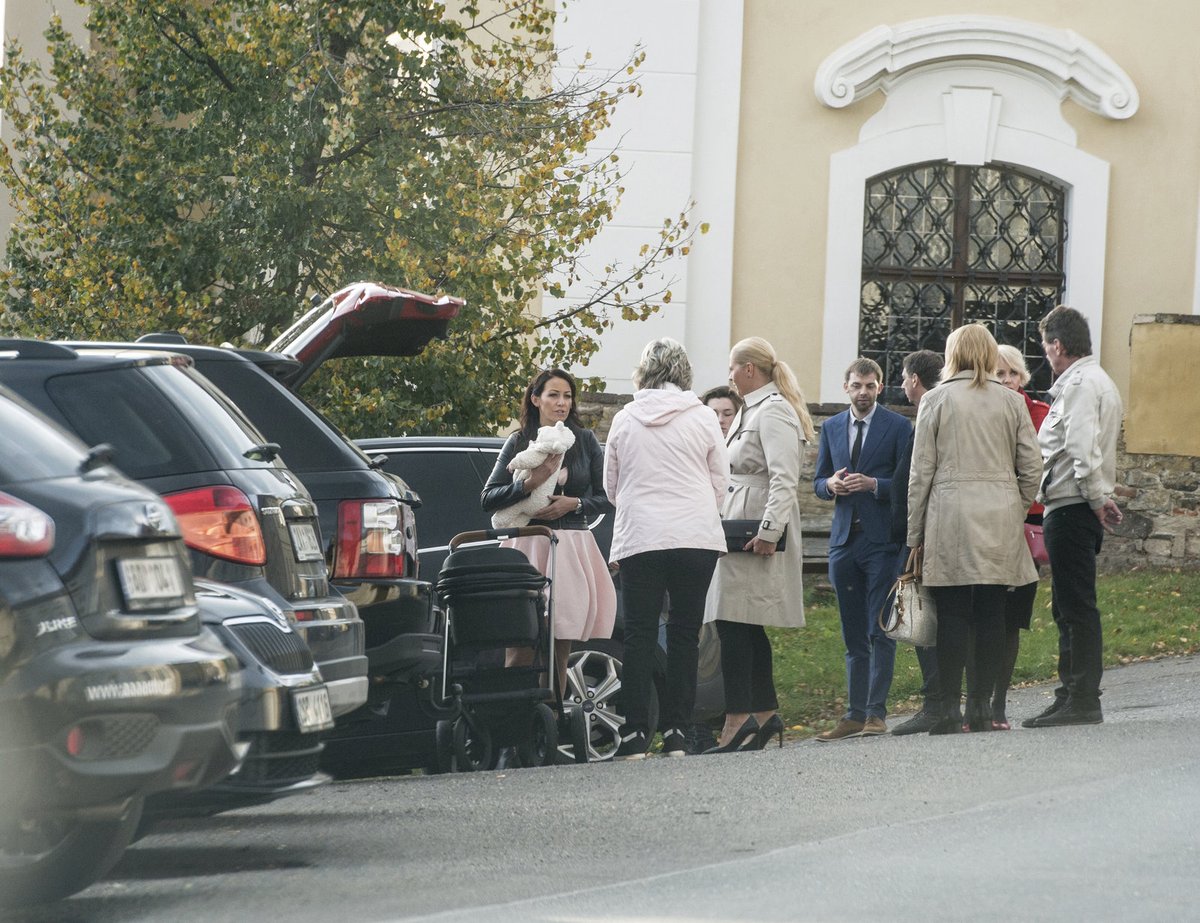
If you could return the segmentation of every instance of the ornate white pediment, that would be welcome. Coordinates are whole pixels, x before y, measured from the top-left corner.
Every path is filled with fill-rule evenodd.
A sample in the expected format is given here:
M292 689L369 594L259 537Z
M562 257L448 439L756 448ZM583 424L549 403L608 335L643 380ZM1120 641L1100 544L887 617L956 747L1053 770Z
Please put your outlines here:
M1138 109L1139 97L1132 80L1105 52L1073 31L1050 28L1017 19L988 16L944 16L911 21L895 26L879 26L832 53L817 69L814 88L819 101L832 108L845 107L919 68L956 62L987 62L990 66L1039 76L1056 88L1061 98L1069 97L1092 112L1113 119L1128 119Z

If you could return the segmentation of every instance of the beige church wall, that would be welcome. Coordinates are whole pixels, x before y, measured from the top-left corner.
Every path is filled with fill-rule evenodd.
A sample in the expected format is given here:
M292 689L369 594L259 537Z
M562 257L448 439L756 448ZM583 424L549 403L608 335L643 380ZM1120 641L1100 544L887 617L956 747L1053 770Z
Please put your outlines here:
M856 145L860 128L884 103L881 91L838 111L821 106L812 89L816 69L829 54L876 26L958 14L1005 16L1073 31L1108 54L1130 76L1140 95L1140 108L1131 119L1113 121L1065 100L1062 114L1078 134L1078 148L1109 163L1111 167L1101 360L1126 396L1130 384L1129 337L1134 313L1147 312L1193 312L1200 184L1200 121L1193 108L1194 88L1200 84L1200 57L1191 48L1200 20L1200 7L1180 0L1149 0L1132 16L1130 4L1113 0L1071 0L1064 2L941 0L880 4L866 0L752 0L746 4L734 263L733 338L764 335L795 368L807 396L817 394L822 344L830 155Z
M1126 406L1125 438L1127 451L1131 453L1176 454L1200 459L1200 391L1189 384L1200 352L1200 317L1193 315L1146 314L1135 317L1130 336L1130 351L1133 362L1129 396Z

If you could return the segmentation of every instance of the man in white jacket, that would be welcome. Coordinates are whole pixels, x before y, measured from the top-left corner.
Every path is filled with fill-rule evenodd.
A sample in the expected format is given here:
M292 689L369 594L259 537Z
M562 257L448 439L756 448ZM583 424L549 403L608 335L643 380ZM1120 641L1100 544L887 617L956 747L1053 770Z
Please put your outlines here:
M1116 447L1122 421L1122 403L1115 385L1092 354L1090 334L1086 319L1077 310L1059 305L1040 322L1043 348L1056 380L1049 393L1053 404L1038 434L1045 468L1038 500L1044 504L1044 537L1052 571L1052 613L1059 630L1059 683L1053 703L1040 714L1024 721L1022 726L1035 728L1101 723L1102 629L1096 598L1096 561L1104 534L1122 521L1122 513L1110 495L1115 485Z

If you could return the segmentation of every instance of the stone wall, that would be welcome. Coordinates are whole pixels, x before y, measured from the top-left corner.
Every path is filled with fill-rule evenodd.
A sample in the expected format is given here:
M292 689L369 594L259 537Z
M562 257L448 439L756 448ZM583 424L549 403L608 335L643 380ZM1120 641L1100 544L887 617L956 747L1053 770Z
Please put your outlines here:
M1115 492L1125 518L1114 534L1106 537L1100 565L1107 570L1126 569L1144 566L1200 567L1200 458L1175 455L1132 454L1127 452L1123 436L1118 447L1118 485Z
M1106 536L1098 566L1109 571L1153 567L1200 568L1200 457L1127 453L1123 434L1118 446L1118 484L1114 494L1126 517L1115 533ZM817 451L815 443L806 453L800 492L804 530L827 530L832 517L832 504L819 500L810 488L815 469ZM602 394L582 394L579 407L581 417L603 442L615 413L631 399L628 395ZM818 431L824 420L846 408L843 404L809 404ZM892 407L911 418L916 416L912 407Z

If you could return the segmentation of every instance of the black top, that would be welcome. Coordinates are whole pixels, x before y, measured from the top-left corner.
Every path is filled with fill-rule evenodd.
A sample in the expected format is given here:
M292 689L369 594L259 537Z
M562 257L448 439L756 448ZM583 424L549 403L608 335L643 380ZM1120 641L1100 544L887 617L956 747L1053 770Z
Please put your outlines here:
M554 493L582 499L584 507L580 513L570 513L554 521L531 520L531 525L545 525L555 529L586 529L590 518L613 511L613 506L607 498L603 485L603 451L592 430L570 427L576 438L575 444L566 453L563 464L569 473L565 485L556 485ZM519 432L511 435L505 443L481 494L482 509L489 513L513 505L528 496L519 484L514 484L512 474L507 467L512 458L530 444L528 438Z
M915 429L903 451L893 475L890 496L892 517L891 528L891 541L905 546L907 539L908 501L908 491L912 458L915 440Z

